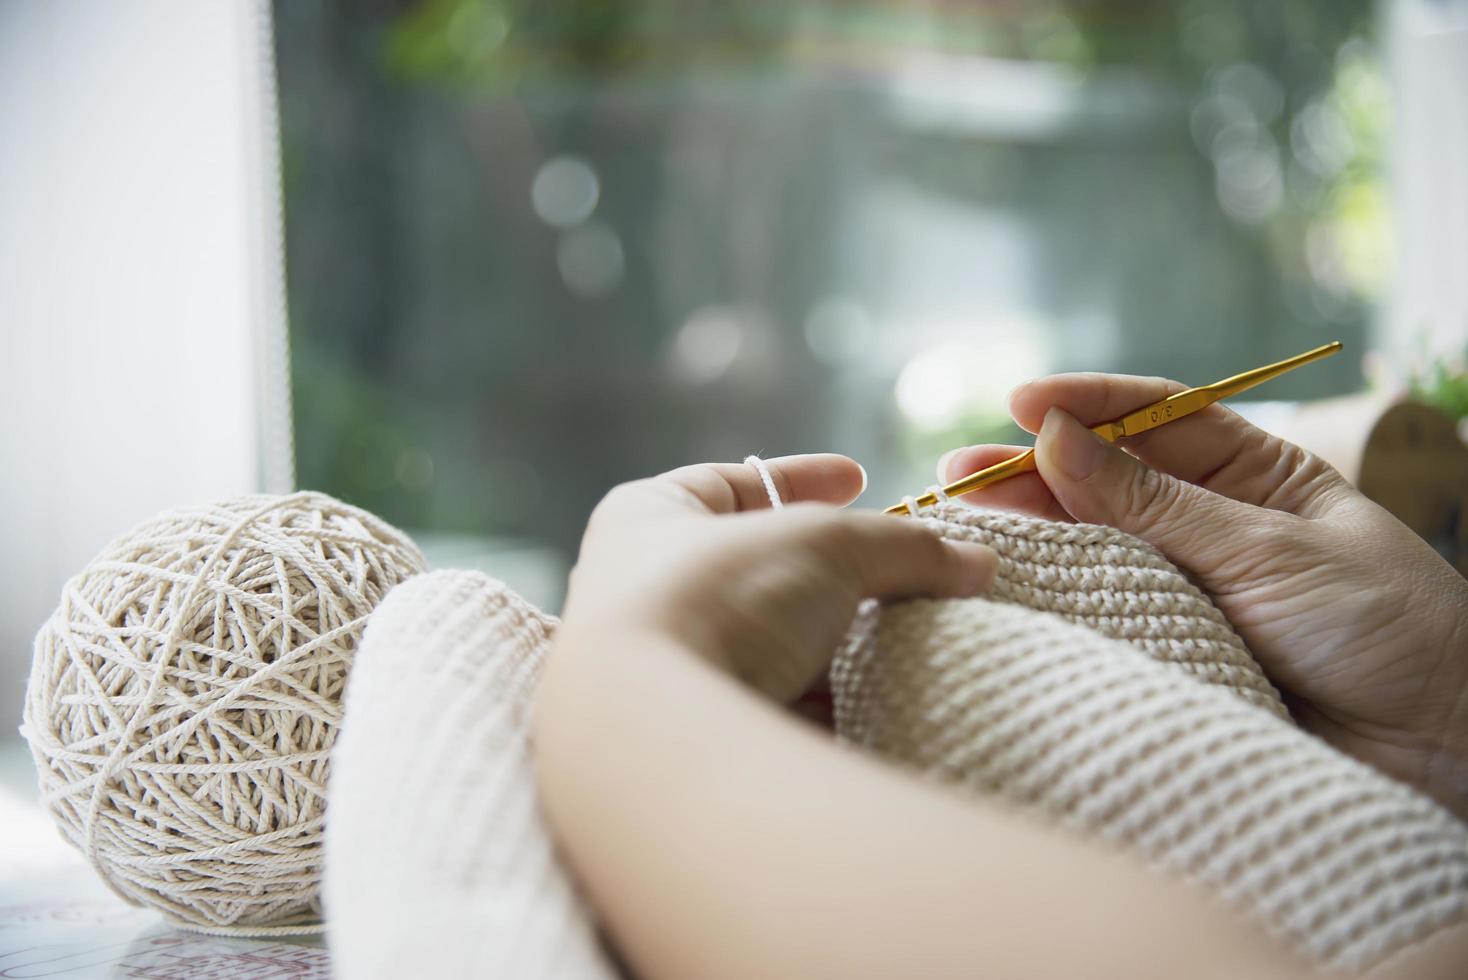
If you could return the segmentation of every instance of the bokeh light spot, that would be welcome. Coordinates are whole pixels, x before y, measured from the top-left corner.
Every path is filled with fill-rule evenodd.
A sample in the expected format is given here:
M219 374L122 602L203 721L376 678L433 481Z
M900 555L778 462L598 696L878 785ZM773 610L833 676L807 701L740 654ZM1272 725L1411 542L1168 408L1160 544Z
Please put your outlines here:
M745 330L740 311L729 307L707 306L695 310L682 325L674 339L671 352L671 369L678 379L691 384L707 384L725 375L736 361L744 344Z
M874 342L875 330L870 318L862 306L850 298L831 295L811 308L804 322L804 335L808 348L817 359L830 366L837 367L855 362Z
M531 190L532 204L538 216L550 226L558 228L572 228L584 222L593 212L599 200L600 182L595 172L587 162L574 156L558 156L549 160L540 167L533 180Z

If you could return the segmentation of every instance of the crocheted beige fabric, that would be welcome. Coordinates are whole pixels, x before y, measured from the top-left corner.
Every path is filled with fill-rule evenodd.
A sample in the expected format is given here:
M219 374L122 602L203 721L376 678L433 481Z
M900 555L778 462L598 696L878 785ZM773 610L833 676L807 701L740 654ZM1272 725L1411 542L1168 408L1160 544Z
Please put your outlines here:
M1054 522L1001 511L983 510L947 502L925 512L924 522L948 538L989 544L1000 556L999 572L987 598L1056 615L1132 645L1202 681L1228 688L1241 698L1283 718L1288 716L1278 693L1234 630L1212 601L1160 552L1133 536L1109 527Z
M888 608L839 655L832 672L839 736L896 760L979 791L1035 808L1078 830L1106 837L1154 864L1203 882L1324 967L1365 968L1468 917L1468 827L1426 797L1348 758L1295 727L1243 645L1205 595L1147 544L1111 528L1060 524L948 504L928 522L947 537L990 543L1001 556L999 576L990 598L906 603Z
M1344 757L1294 726L1248 652L1212 604L1155 550L1119 532L949 506L932 523L944 535L988 542L1002 555L1000 576L989 598L892 605L860 625L832 669L840 736L901 763L1028 807L1211 887L1323 966L1367 966L1464 920L1468 881L1468 829L1428 799ZM538 813L523 719L553 622L493 580L469 571L417 577L392 591L373 614L353 668L328 793L325 894L329 936L340 977L445 976L608 978L615 976Z

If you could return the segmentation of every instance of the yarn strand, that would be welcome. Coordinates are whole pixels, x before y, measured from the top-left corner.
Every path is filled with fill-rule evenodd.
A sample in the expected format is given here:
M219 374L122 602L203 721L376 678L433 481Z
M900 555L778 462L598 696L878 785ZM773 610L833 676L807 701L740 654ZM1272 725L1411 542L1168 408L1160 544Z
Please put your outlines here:
M771 509L780 509L784 505L767 463L757 455L750 455L745 458L743 462L753 467L759 475L771 505Z

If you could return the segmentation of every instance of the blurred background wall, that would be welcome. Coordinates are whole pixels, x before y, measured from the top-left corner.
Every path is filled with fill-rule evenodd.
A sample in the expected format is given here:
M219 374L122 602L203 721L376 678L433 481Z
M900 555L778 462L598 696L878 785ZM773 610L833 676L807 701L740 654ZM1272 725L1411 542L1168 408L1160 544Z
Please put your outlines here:
M13 731L33 633L70 575L109 538L163 507L258 488L317 487L408 528L439 564L482 566L552 607L586 513L610 484L692 460L822 449L852 453L869 468L872 506L929 483L936 455L958 442L1021 439L1002 412L1011 385L1054 370L1117 370L1205 382L1339 337L1349 353L1278 381L1261 395L1292 400L1408 389L1468 415L1468 0L1126 0L1018 3L506 0L300 0L272 4L10 0L0 5L0 457L4 462L0 615L0 718Z

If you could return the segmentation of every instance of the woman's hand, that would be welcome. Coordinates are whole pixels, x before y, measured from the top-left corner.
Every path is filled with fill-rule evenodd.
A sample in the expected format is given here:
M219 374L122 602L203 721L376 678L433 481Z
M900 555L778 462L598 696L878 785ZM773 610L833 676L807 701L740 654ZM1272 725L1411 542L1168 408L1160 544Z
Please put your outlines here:
M838 455L804 455L771 460L767 464L782 500L791 505L773 512L757 471L746 464L697 464L615 488L593 512L571 580L565 618L570 628L663 636L702 655L772 697L787 701L801 694L825 670L861 599L974 595L988 586L995 572L995 554L985 546L944 541L916 522L838 510L863 490L866 477L856 462Z
M1433 794L1461 816L1468 817L1468 584L1417 536L1310 453L1262 431L1220 405L1120 443L1125 451L1102 441L1086 429L1185 388L1164 379L1073 373L1027 383L1010 394L1010 411L1021 426L1037 435L1037 470L961 500L1049 517L1112 525L1147 540L1196 577L1237 629L1287 698L1300 724L1351 754ZM976 446L950 453L940 464L940 480L953 480L1015 453L1014 447Z
M769 462L786 508L772 512L755 469L742 465L694 466L618 488L598 507L586 534L564 617L537 686L532 722L539 797L564 853L631 973L646 979L796 977L806 980L860 980L891 977L1303 977L1313 975L1268 937L1193 887L984 798L965 796L846 747L772 707L765 694L788 700L822 672L861 597L960 596L979 591L994 574L992 551L941 541L918 522L838 511L863 485L859 467L840 456L800 456Z

